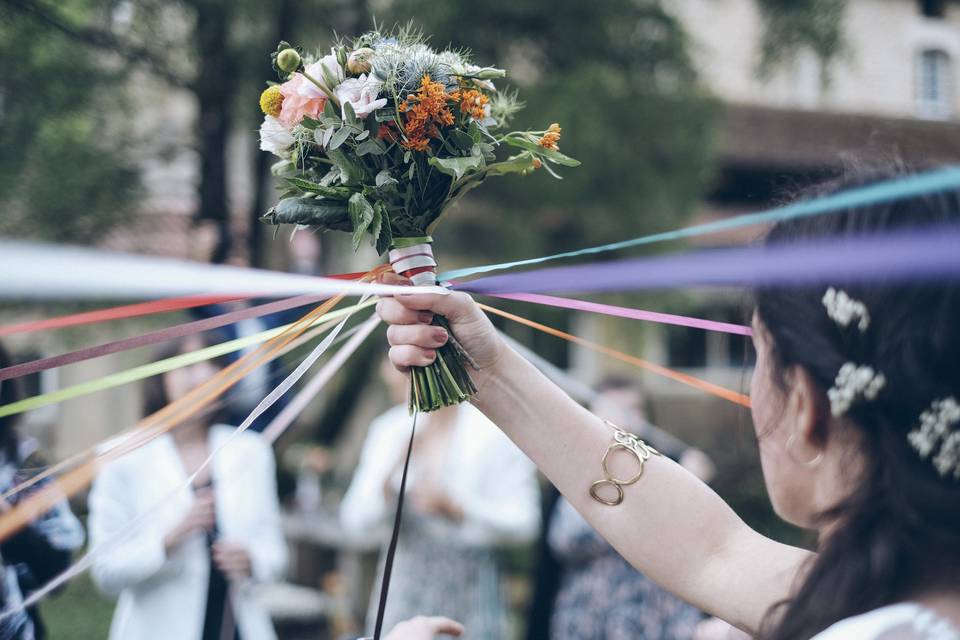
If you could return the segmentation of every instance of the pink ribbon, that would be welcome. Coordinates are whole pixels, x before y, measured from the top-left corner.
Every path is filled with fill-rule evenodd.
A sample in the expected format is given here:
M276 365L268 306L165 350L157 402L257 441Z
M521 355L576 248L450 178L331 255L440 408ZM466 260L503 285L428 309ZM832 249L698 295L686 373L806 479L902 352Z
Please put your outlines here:
M510 294L486 294L492 297L514 300L580 311L596 313L664 324L674 325L747 336L752 336L752 329L748 326L643 310L623 307L567 298L538 294L520 293Z

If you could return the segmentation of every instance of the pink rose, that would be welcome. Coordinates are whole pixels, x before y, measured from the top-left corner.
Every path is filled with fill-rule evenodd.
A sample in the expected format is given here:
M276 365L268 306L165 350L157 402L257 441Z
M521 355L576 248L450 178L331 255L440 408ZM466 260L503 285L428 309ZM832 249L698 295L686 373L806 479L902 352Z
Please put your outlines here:
M322 112L327 100L325 95L301 74L297 73L288 81L280 85L280 91L283 98L281 110L277 118L288 130L301 123L304 117L318 118ZM311 88L317 90L312 92Z

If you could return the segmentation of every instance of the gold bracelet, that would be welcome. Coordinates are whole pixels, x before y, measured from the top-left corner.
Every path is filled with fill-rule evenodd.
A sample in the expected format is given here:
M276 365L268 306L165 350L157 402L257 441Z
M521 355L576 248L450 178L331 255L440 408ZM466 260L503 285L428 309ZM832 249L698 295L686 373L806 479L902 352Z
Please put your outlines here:
M608 506L616 506L622 503L624 498L623 487L637 482L642 475L645 461L653 455L661 455L658 451L633 434L628 432L608 421L602 420L614 431L614 442L609 445L602 459L602 467L604 478L593 483L590 488L589 493L594 500ZM618 450L622 450L633 454L636 458L638 465L638 469L635 475L625 480L614 477L608 466L608 460L611 454ZM598 489L608 485L613 487L616 491L616 498L611 500L599 496Z

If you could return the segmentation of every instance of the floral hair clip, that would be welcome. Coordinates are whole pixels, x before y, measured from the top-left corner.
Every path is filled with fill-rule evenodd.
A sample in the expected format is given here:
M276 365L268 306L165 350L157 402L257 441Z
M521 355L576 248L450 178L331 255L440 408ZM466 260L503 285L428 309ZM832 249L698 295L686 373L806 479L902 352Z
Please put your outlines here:
M857 399L861 396L868 400L874 400L887 382L883 373L876 372L872 367L863 365L859 366L852 362L847 362L840 368L833 387L828 390L827 394L830 402L832 416L839 417L846 413Z
M920 426L908 434L908 441L923 459L929 458L939 445L939 450L932 461L939 474L944 477L952 476L960 481L960 429L951 431L952 426L960 423L960 405L953 396L933 401L930 407L920 415Z
M866 331L870 323L870 315L865 305L861 302L852 298L844 291L829 287L823 297L822 301L829 317L842 327L848 327L854 319L858 319L857 328L861 333Z

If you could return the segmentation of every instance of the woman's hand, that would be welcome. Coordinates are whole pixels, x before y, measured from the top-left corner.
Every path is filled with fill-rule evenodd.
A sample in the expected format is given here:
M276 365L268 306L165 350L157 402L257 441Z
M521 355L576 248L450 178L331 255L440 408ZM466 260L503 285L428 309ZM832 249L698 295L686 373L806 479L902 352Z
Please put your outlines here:
M164 545L168 553L178 546L186 539L195 533L212 531L215 525L215 508L213 492L209 488L198 490L194 501L186 515L164 538Z
M445 490L431 482L426 482L413 485L408 492L408 497L413 508L422 514L442 517L455 522L460 522L464 516L463 510L459 505Z
M489 320L470 297L464 293L453 292L448 294L412 294L380 299L377 306L379 316L390 325L386 335L391 346L390 359L397 368L404 372L414 366L425 366L433 362L436 357L436 349L445 344L448 338L444 329L430 324L434 313L442 315L447 319L452 330L459 342L480 368L480 371L469 371L479 389L483 389L483 384L507 348ZM409 280L392 273L383 273L378 280L384 284L402 285L411 284Z
M239 582L248 578L252 575L252 567L251 558L246 546L242 544L224 541L218 541L212 545L213 560L219 570L226 575L230 582Z
M432 617L418 616L409 620L397 624L386 636L384 640L432 640L436 634L444 634L459 637L464 631L463 626L459 623L444 617Z

